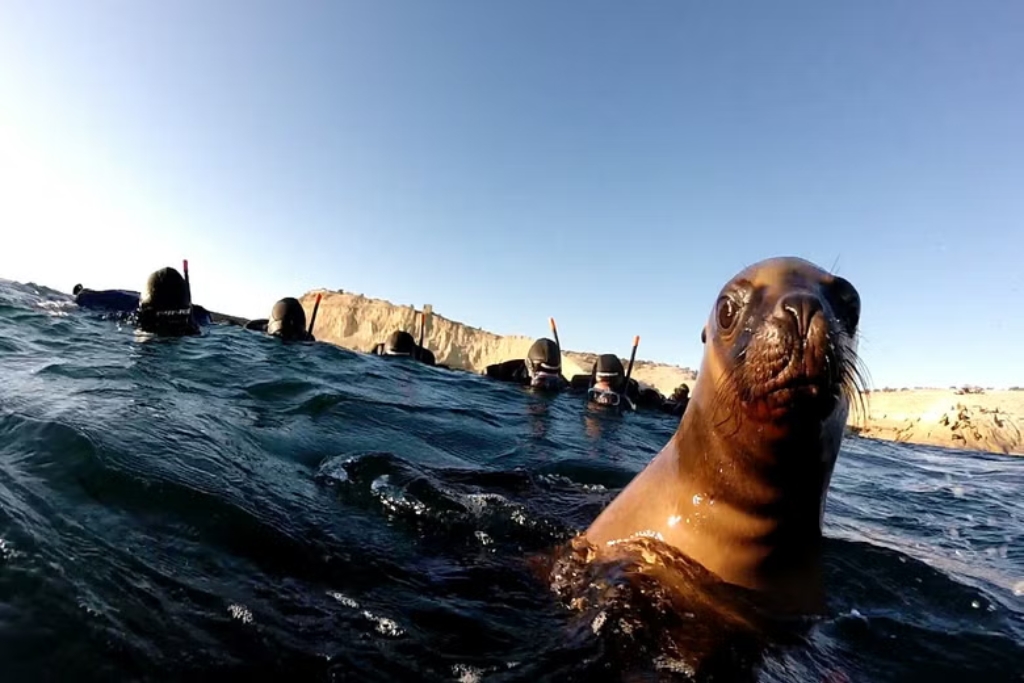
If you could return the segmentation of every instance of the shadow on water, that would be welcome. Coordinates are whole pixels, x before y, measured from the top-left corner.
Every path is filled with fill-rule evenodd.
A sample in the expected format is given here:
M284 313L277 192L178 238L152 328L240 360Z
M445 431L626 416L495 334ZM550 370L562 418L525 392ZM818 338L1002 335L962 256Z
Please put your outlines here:
M567 544L666 442L678 422L661 414L618 414L585 408L577 396L546 397L470 375L361 355L322 344L287 344L235 328L213 328L201 339L141 340L115 323L76 311L64 294L0 281L0 655L6 680L218 680L229 679L478 681L689 680L696 652L711 653L700 677L716 680L902 681L973 674L986 681L1019 680L1024 651L1024 589L1022 460L850 440L843 448L827 510L829 614L778 630L749 622L745 596L675 556L686 590L672 592L620 566L595 575L593 566L573 563Z

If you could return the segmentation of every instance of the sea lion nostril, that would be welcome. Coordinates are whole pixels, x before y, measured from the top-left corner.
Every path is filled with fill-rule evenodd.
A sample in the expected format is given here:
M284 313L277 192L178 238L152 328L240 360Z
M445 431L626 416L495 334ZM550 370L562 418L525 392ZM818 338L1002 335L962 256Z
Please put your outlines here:
M806 337L810 328L814 316L823 311L822 302L818 297L808 293L794 293L782 297L777 304L777 313L780 317L791 316L796 324L796 330L800 338Z

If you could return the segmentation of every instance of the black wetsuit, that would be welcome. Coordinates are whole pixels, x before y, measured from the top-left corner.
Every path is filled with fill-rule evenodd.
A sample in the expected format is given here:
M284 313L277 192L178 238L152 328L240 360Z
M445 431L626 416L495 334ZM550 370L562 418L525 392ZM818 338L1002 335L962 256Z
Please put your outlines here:
M437 365L435 356L432 351L422 346L416 345L416 351L413 351L408 354L390 354L386 353L386 343L382 342L375 345L369 352L370 355L408 357L428 365L433 366Z
M662 411L675 416L682 417L684 414L689 401L689 397L685 397L677 400L666 399L661 406Z
M125 313L130 313L138 307L141 294L137 291L125 290L100 290L80 289L74 296L75 302L79 307L100 310Z
M248 321L244 326L245 329L264 333L268 333L269 319L258 319ZM316 341L315 337L308 332L304 332L298 338L288 338L292 341ZM281 336L279 335L270 335L273 336Z
M75 295L75 302L79 307L93 310L97 310L121 314L117 317L125 320L134 319L136 312L139 308L141 296L140 292L129 290L92 290L82 288ZM192 318L197 326L208 326L212 324L212 315L201 305L192 304Z
M197 324L201 326L209 326L213 324L213 319L211 313L201 305L193 304L192 307L192 315Z
M657 390L649 387L641 389L639 384L635 379L629 378L625 396L635 408L662 409L666 400ZM593 374L587 375L575 375L570 382L570 387L575 391L586 391L595 385L595 378Z
M526 360L524 359L514 359L490 365L485 368L484 375L492 379L519 384L523 386L529 386L532 382L532 378L528 370ZM561 381L558 388L564 389L569 387L570 383L562 374L557 375Z

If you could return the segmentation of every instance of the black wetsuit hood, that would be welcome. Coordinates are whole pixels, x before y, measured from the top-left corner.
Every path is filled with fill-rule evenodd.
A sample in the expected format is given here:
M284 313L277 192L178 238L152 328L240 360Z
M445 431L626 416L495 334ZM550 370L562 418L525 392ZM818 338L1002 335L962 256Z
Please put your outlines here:
M543 372L557 374L561 372L561 356L559 347L554 341L546 338L540 338L531 345L527 355L527 364L532 374Z
M384 344L383 355L406 356L415 356L417 348L416 341L410 333L402 330L398 330L391 333Z
M306 327L306 315L300 302L293 297L286 297L275 303L266 325L267 333L285 340L297 340L302 341L313 340Z
M165 267L150 275L141 293L138 308L134 315L135 323L138 328L151 333L172 336L195 334L199 333L199 327L193 318L190 293L188 285L180 273L172 267Z
M607 382L612 390L617 392L621 392L623 388L625 380L625 369L620 359L614 354L601 354L595 363L591 375L591 386L602 381Z

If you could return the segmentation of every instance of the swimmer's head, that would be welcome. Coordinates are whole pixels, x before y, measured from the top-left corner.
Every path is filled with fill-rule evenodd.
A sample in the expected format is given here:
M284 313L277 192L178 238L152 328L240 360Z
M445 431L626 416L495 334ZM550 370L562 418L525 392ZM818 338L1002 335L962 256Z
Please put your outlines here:
M141 294L138 308L136 312L136 322L139 328L145 331L160 334L173 335L194 334L199 330L192 318L191 300L188 286L181 274L173 267L165 267L150 275Z
M689 387L685 382L676 388L673 392L671 399L678 402L678 401L689 398L690 389Z
M306 319L305 312L299 301L292 297L286 297L276 302L273 307L267 323L267 333L285 340L307 340Z
M72 293L75 295L79 294L83 289L83 285L79 284L76 284L73 289Z
M621 396L625 383L625 371L621 361L615 354L602 354L596 361L592 370L591 385L588 391L588 400L593 403L608 406L618 406L621 400Z
M527 372L530 378L530 386L539 389L553 390L561 387L561 356L559 347L553 340L542 338L535 341L529 350L525 361Z
M592 385L603 390L622 391L625 378L625 370L621 361L615 354L601 354L595 363L592 373Z
M384 346L384 355L395 356L414 356L417 348L416 342L410 333L400 330L392 333L388 338Z

